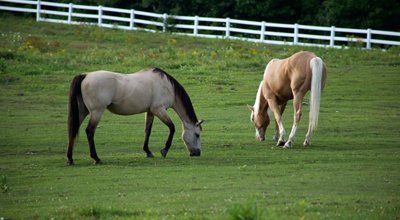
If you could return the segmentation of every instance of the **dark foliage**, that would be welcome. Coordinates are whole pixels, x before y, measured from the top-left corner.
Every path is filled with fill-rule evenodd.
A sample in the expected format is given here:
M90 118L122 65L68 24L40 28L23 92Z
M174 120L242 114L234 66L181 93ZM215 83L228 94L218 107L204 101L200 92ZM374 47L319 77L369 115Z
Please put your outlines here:
M398 21L400 17L400 1L396 0L388 0L384 1L378 0L304 0L300 1L294 0L281 1L271 0L227 0L223 1L205 0L134 0L130 1L120 0L102 0L98 1L90 0L86 1L82 0L60 0L63 2L70 2L78 4L100 5L124 8L130 8L160 13L194 16L194 15L210 17L228 17L238 19L245 19L259 21L286 23L296 23L312 25L333 26L355 28L367 28L400 31L400 25Z

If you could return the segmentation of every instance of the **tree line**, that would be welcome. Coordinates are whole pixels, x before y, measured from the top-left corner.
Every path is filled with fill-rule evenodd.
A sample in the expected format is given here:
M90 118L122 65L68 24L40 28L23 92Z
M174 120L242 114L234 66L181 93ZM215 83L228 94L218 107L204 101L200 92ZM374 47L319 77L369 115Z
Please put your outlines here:
M81 4L99 5L122 8L129 8L146 11L179 15L213 17L241 19L260 21L283 23L294 23L323 26L330 26L354 28L367 28L387 30L400 31L400 1L396 0L302 0L287 0L283 1L271 0L226 0L222 1L208 0L135 0L128 1L123 0L61 0L61 2Z

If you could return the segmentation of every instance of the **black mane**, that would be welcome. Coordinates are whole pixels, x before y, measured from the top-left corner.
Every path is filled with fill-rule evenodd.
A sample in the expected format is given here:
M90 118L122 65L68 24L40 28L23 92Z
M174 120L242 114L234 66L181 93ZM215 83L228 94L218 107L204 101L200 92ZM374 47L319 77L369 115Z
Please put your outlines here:
M186 91L180 83L174 78L170 75L164 71L158 68L154 68L153 71L154 73L158 73L161 77L166 76L167 78L173 86L174 88L175 96L177 96L182 103L185 109L186 113L193 124L197 123L198 121L197 117L194 110L192 103L189 96Z

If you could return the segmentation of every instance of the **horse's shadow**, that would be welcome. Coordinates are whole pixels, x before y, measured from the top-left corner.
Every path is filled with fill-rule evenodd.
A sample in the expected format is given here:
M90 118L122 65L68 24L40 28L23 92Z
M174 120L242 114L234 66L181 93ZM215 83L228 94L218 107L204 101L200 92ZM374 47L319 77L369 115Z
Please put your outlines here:
M190 167L194 166L203 167L212 166L210 167L248 166L252 166L272 164L291 163L285 160L286 156L295 157L300 151L311 151L320 149L320 147L296 147L289 149L285 149L272 145L262 146L261 149L253 150L253 152L248 152L243 154L236 149L209 149L209 151L204 151L203 155L199 157L190 157L188 153L179 150L171 151L165 159L161 154L154 154L154 158L148 158L145 153L140 153L136 152L131 154L103 155L101 164L95 164L93 160L87 155L82 155L76 159L76 163L73 167L133 167L147 168L162 167Z

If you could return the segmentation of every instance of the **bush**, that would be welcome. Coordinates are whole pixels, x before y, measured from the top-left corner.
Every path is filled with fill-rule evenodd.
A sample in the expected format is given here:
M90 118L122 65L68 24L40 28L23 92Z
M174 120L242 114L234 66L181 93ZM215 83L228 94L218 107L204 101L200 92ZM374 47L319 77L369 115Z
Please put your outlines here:
M253 202L248 202L244 204L235 204L232 208L228 210L228 212L230 216L233 220L253 220L262 219L262 212L263 211L259 210L258 205L256 202L252 201Z

